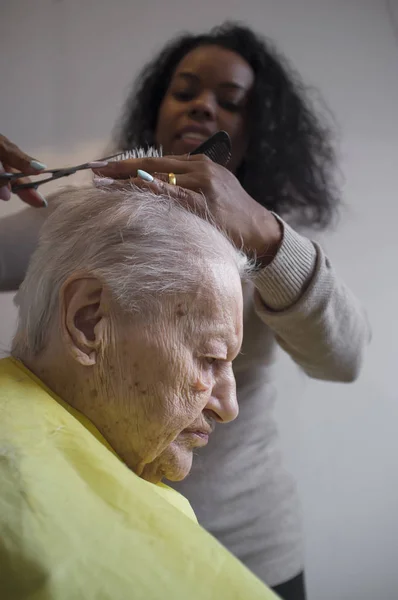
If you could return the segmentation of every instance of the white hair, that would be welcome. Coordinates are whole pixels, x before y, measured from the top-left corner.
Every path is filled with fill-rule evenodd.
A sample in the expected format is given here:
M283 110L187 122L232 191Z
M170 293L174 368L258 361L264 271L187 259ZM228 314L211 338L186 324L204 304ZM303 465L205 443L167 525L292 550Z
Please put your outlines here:
M128 312L142 312L155 309L153 301L166 294L183 294L192 292L202 280L208 264L235 265L241 277L247 275L252 267L247 257L233 246L226 236L210 223L176 204L171 198L132 186L111 185L107 187L93 187L67 188L54 194L50 206L56 206L42 227L37 249L33 255L25 278L17 294L15 301L19 309L18 329L13 342L12 353L17 356L36 355L44 348L49 333L58 314L59 295L62 284L73 274L78 272L98 277L110 291L112 297L119 307Z

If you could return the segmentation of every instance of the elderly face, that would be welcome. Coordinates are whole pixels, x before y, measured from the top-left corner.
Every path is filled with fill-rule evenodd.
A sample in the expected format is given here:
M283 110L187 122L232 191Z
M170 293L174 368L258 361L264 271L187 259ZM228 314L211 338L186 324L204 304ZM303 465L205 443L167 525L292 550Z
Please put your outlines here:
M227 422L237 417L238 411L232 363L240 349L242 338L242 295L240 279L235 267L224 265L215 268L190 297L165 299L158 315L148 323L141 318L121 319L107 337L114 339L105 355L101 375L96 377L89 392L92 401L88 416L97 426L118 454L138 475L154 483L164 478L171 480L181 480L190 472L193 450L206 444L216 422Z

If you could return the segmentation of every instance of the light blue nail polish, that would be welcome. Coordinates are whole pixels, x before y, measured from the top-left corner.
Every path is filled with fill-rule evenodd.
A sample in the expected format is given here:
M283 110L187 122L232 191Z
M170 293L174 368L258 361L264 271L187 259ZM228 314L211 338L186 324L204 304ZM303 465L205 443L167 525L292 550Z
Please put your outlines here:
M40 193L36 191L36 194L39 196L43 203L43 208L48 208L48 203L44 196Z
M137 172L137 176L145 181L149 182L153 182L154 180L153 176L145 171L140 169L138 169Z
M30 166L35 169L38 170L43 170L47 168L47 165L36 160L32 160L30 163Z

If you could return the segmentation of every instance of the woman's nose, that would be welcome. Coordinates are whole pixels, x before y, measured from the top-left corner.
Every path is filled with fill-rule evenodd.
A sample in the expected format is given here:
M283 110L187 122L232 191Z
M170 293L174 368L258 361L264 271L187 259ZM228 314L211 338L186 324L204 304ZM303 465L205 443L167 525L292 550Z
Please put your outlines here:
M203 92L203 93L195 97L192 101L189 108L189 117L196 119L214 119L216 115L216 108L217 106L216 101L212 94L208 92Z
M234 420L239 415L239 409L237 399L235 379L231 367L231 373L221 381L217 383L213 388L211 396L205 408L205 410L211 411L216 421L226 423Z

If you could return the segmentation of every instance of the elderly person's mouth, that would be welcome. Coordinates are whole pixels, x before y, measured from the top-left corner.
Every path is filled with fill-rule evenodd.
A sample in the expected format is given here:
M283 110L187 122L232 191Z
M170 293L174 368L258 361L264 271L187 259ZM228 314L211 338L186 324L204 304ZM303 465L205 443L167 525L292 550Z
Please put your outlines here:
M210 434L212 433L212 429L197 429L191 428L193 429L185 429L180 433L180 437L188 438L194 443L198 446L203 446L208 444Z

